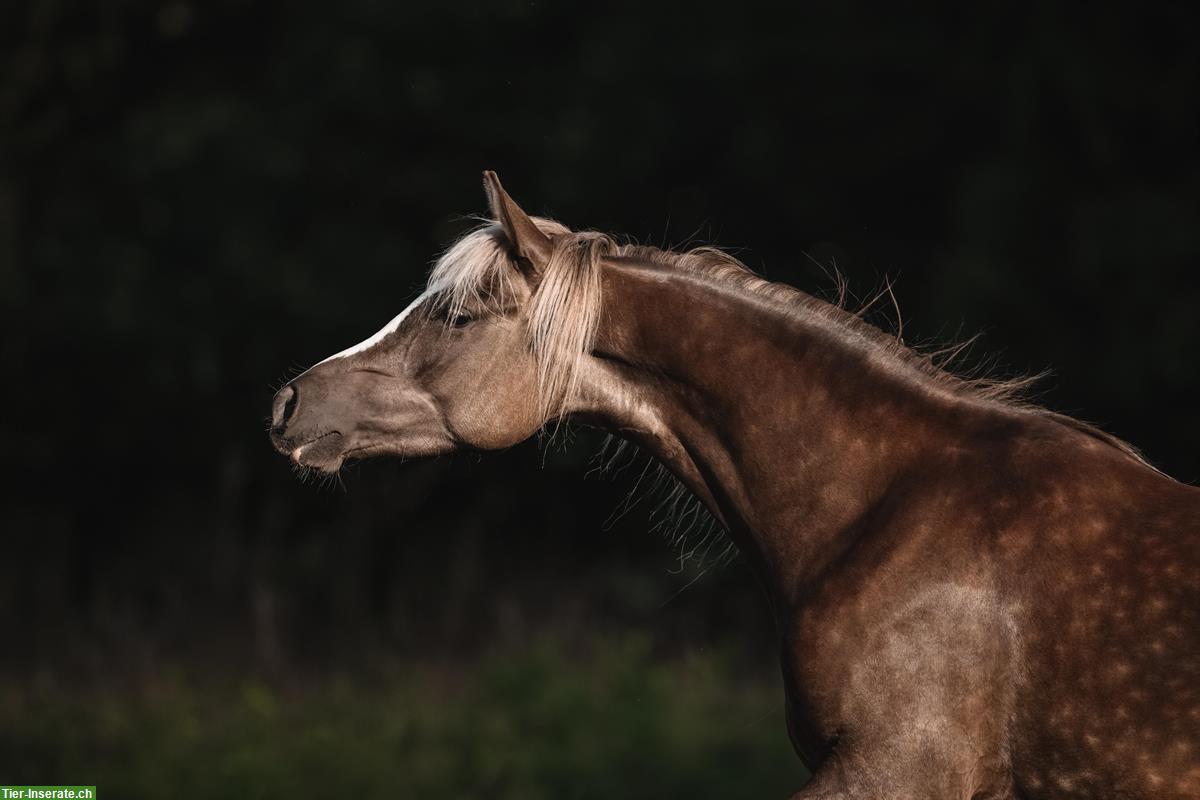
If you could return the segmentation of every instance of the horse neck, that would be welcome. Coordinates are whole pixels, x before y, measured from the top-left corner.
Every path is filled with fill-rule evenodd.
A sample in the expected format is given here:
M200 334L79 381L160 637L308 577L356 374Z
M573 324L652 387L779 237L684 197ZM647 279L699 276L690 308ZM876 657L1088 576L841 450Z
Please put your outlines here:
M888 355L839 323L702 275L619 259L606 264L603 286L605 305L588 385L592 403L586 412L605 426L654 453L696 494L733 538L764 581L777 612L845 550L901 473L953 446L967 404L946 391L923 385L914 368L887 363Z

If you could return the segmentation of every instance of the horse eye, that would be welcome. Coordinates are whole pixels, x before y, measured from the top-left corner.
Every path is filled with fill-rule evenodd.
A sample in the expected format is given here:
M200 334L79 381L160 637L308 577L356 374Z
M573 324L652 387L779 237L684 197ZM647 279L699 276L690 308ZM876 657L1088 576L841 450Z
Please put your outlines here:
M448 321L451 326L455 328L463 328L470 324L474 319L468 314L464 313L460 313L452 316Z

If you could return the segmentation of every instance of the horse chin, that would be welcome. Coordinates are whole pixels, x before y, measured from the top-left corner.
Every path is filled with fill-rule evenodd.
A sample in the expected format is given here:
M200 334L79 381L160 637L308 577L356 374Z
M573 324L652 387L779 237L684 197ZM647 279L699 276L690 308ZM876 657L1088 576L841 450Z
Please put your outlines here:
M345 458L343 437L340 433L331 432L294 447L289 454L290 459L296 466L315 470L322 473L331 474L339 471Z
M434 457L450 453L458 449L452 437L443 432L431 432L419 434L409 434L393 440L382 439L352 446L343 451L342 456L343 461L360 461L385 457L406 461Z

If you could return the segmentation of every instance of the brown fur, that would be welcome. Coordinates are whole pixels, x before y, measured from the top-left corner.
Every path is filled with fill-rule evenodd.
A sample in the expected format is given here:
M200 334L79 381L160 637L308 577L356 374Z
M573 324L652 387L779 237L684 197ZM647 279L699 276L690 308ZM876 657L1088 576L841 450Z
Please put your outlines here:
M348 457L431 454L461 447L496 448L525 439L558 416L598 424L651 451L698 497L730 534L763 582L778 625L791 740L817 774L798 798L1196 798L1200 794L1200 492L1150 468L1128 445L1083 423L1013 400L1014 384L959 379L848 313L799 292L758 279L725 255L708 249L682 255L622 246L593 233L584 237L526 216L489 173L487 186L498 226L479 234L504 247L505 257L441 270L413 313L365 347L325 361L281 390L274 409L273 441L299 463L332 472Z

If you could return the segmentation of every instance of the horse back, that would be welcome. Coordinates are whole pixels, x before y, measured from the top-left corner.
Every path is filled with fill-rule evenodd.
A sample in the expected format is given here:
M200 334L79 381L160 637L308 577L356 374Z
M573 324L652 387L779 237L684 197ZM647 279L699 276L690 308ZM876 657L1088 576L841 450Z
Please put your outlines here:
M1200 490L1176 482L1131 459L1099 448L1069 443L1040 469L1042 491L1032 493L1026 520L996 534L998 568L1010 572L1015 603L1025 610L1020 638L1024 670L1014 722L1013 761L1030 795L1043 788L1086 796L1193 798L1200 796Z

